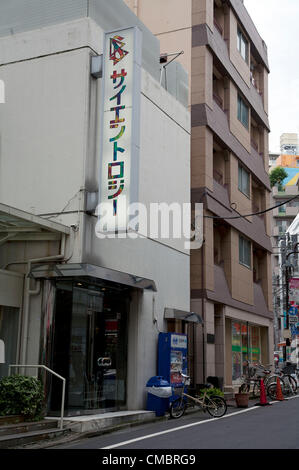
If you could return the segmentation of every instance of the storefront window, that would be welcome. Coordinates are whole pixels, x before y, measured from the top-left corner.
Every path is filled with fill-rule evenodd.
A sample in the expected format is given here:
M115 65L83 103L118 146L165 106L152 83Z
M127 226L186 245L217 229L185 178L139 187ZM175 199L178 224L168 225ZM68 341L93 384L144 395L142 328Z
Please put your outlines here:
M255 326L250 326L246 323L232 321L232 379L233 383L238 383L240 380L244 372L244 362L249 360L249 363L260 361L261 354L260 343L260 328Z
M250 327L251 333L251 362L256 362L260 360L260 331L258 327L254 327L252 326Z

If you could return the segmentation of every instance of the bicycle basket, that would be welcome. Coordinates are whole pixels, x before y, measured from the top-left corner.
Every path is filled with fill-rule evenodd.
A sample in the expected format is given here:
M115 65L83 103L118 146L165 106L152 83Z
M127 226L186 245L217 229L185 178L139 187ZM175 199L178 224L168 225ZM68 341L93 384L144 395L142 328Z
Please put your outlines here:
M173 395L177 396L181 396L184 390L184 386L179 386L177 387L173 387Z
M294 374L296 371L296 364L289 364L282 368L282 372L285 374Z

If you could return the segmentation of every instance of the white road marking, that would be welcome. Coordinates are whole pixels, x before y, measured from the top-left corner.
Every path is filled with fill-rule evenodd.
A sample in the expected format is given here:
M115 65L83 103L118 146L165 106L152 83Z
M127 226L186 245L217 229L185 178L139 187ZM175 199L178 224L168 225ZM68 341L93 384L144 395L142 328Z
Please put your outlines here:
M107 446L99 449L111 449L124 446L132 443L158 436L177 431L183 430L191 427L210 423L214 421L221 420L229 417L259 409L257 405L252 407L248 408L235 412L231 413L219 418L212 418L181 426L167 430L147 435L143 436L133 439L125 441L112 445ZM280 401L273 401L269 403L271 404L280 403ZM298 398L299 395L296 395L287 399Z

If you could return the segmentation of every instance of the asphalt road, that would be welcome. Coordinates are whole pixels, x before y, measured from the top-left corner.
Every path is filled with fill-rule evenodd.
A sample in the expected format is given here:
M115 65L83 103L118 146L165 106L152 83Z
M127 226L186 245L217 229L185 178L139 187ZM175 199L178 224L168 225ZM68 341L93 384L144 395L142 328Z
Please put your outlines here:
M57 446L56 449L111 449L115 450L140 449L209 449L295 449L299 449L299 396L280 402L275 402L268 406L254 406L247 409L241 409L228 408L229 412L222 418L212 418L200 412L187 415L177 420L171 420L129 428L117 432L86 439L79 442Z

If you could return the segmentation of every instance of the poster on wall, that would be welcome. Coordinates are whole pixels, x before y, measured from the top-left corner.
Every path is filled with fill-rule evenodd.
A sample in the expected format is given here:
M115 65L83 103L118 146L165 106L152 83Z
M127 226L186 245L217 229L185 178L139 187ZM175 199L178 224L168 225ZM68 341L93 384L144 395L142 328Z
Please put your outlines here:
M138 194L138 170L140 110L141 72L141 47L142 33L136 26L103 34L104 36L102 94L101 121L101 155L99 187L99 202L98 211L99 223L98 227L100 232L114 233L127 230L129 221L128 208L130 203L137 202Z

